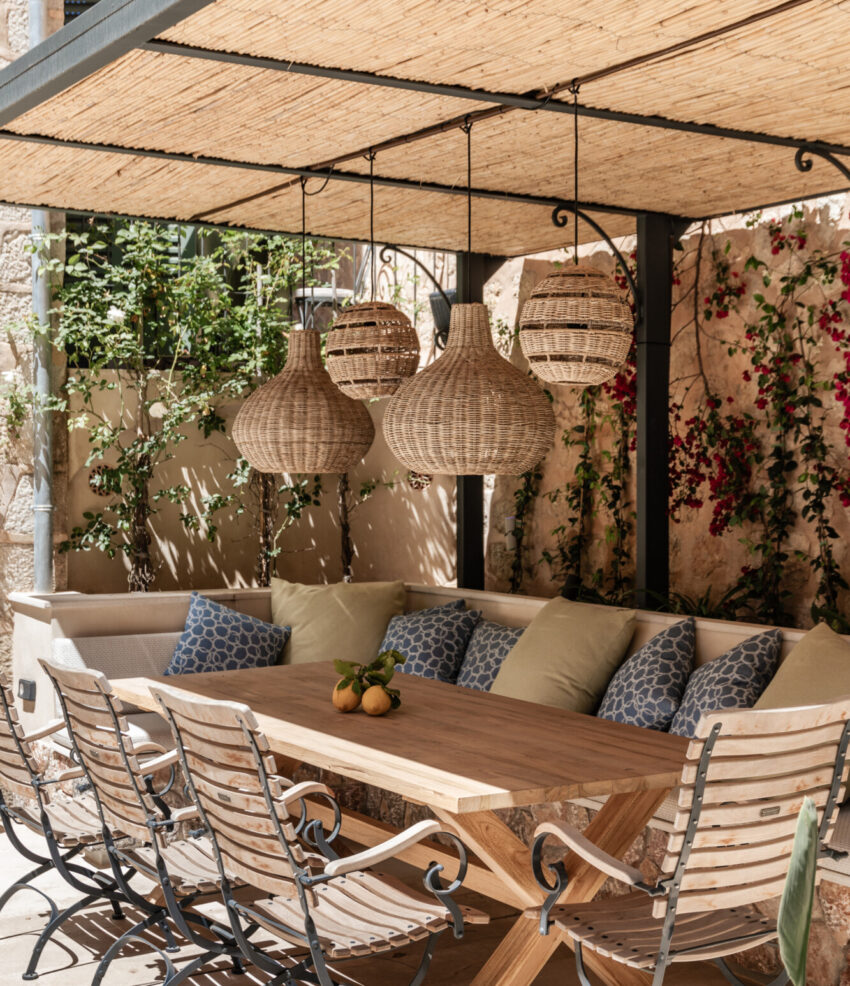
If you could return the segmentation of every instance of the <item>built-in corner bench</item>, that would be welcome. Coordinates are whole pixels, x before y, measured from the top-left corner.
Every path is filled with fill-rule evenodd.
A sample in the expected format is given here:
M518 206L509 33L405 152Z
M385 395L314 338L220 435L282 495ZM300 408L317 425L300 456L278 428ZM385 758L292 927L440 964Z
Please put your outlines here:
M162 674L172 655L186 619L191 595L188 591L141 594L11 594L10 601L14 614L13 664L16 692L20 682L35 682L35 699L21 703L25 727L34 729L57 715L51 690L37 663L39 657L51 655L67 665L95 667L112 678ZM527 626L547 599L442 587L407 585L407 608L417 610L438 606L457 598L466 598L469 608L481 610L485 619L512 626ZM740 642L765 629L765 627L699 618L696 622L696 664L703 664L721 655ZM204 595L238 611L271 621L270 589L204 590ZM656 634L683 617L638 610L629 656ZM138 738L170 746L170 736L164 722L153 713L137 711L127 716ZM831 880L850 887L850 857L823 861ZM832 844L850 851L850 806L840 814ZM652 826L669 830L675 809L675 791L656 813ZM782 657L805 633L797 630L782 630ZM597 810L601 799L585 798L576 803ZM369 820L361 820L362 841L367 841Z

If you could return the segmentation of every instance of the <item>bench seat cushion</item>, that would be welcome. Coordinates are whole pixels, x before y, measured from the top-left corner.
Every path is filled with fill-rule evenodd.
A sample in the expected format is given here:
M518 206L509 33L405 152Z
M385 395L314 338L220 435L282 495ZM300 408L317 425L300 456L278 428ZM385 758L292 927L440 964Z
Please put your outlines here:
M850 643L843 639L824 623L820 623L796 643L780 666L772 680L755 704L756 709L771 709L811 705L829 702L840 696L850 695Z
M492 693L589 714L594 713L611 678L625 657L632 635L636 615L634 610L580 603L558 597L550 600L536 615L502 664L491 689Z
M185 625L165 674L176 675L204 672L267 667L278 663L289 636L289 627L272 624L222 605L193 591Z
M272 620L278 625L291 627L291 637L284 650L283 664L297 664L340 659L345 661L368 664L376 658L390 619L404 610L406 594L403 582L340 583L317 585L305 585L272 578L271 595Z
M697 668L690 677L683 699L670 727L670 732L681 736L694 737L700 716L720 711L751 708L765 689L776 671L780 659L782 640L782 630L771 629L739 643L725 654Z
M662 630L623 663L609 684L597 714L601 718L662 731L669 729L683 697L695 660L695 620L688 618Z

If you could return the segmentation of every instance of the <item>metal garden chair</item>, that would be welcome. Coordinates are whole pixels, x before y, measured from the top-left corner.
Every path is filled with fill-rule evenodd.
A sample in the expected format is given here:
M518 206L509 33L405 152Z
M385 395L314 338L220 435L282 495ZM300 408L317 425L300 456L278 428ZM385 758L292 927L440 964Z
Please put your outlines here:
M233 934L247 959L273 977L267 986L304 981L334 986L337 981L327 963L389 950L425 939L424 953L410 986L418 986L424 980L438 937L451 926L456 937L462 937L464 921L485 923L488 916L459 906L451 896L461 885L467 866L463 844L449 833L459 852L458 877L445 887L439 877L442 866L434 865L425 873L424 883L435 899L415 894L401 883L365 869L395 856L399 851L440 831L440 822L422 821L382 844L346 858L337 857L316 820L307 824L303 835L324 854L317 857L299 839L293 809L311 795L333 796L325 785L307 782L288 788L289 781L278 776L270 749L249 707L240 704L188 698L173 688L158 685L151 690L172 726L183 768L212 842ZM286 965L253 945L246 929L258 925L278 938L288 949ZM233 897L233 876L272 896L246 905Z
M92 986L99 986L111 963L129 941L140 940L160 954L166 966L165 986L177 986L215 958L229 955L236 973L241 971L240 949L227 928L189 909L202 897L219 892L219 873L208 838L175 838L176 825L198 818L194 807L171 811L154 789L153 774L177 763L177 753L172 751L145 763L138 758L120 703L103 673L91 670L73 670L42 659L41 664L56 688L75 755L92 789L103 842L109 857L113 875L123 899L146 915L110 945L96 969ZM169 918L186 940L200 948L202 953L177 971L167 953L179 951L169 924ZM159 884L160 895L146 896L130 885L129 878L137 871ZM165 951L139 935L158 924L166 939Z
M46 944L64 922L83 909L100 901L110 901L115 919L121 920L124 916L120 907L121 895L115 882L106 874L72 860L86 848L101 842L100 824L93 798L81 795L71 800L56 799L51 795L52 786L82 775L82 770L74 768L49 779L37 767L31 744L51 735L65 725L61 719L25 736L23 732L8 679L0 674L0 783L10 795L23 800L20 804L9 803L0 791L0 820L11 845L23 858L35 864L35 868L8 887L0 897L0 912L18 892L29 890L41 896L50 908L49 920L37 939L22 979L29 980L37 978L37 965ZM55 901L32 881L54 869L82 896L75 903L60 911ZM46 843L46 854L37 852L23 843L18 833L18 826L23 826L43 837Z
M776 923L753 906L780 895L786 878L799 810L807 794L818 807L821 857L837 854L827 847L846 788L850 698L826 705L773 711L731 711L704 716L690 745L682 775L677 811L658 882L648 885L640 871L602 852L573 827L561 822L545 822L536 830L532 856L536 878L549 895L540 913L541 934L548 934L551 925L573 938L579 979L584 986L590 986L584 966L584 948L627 965L653 973L653 986L660 986L671 962L715 961L730 984L744 986L725 961L726 957L777 938ZM555 906L569 881L563 863L543 863L544 843L551 836L610 876L634 888L632 893L582 904ZM784 969L770 986L781 986L789 980Z

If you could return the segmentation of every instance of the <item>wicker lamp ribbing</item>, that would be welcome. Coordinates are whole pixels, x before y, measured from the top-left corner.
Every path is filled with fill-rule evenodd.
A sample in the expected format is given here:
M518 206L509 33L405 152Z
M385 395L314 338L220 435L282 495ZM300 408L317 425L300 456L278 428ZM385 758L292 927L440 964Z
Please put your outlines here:
M234 422L233 437L240 452L255 469L264 472L342 473L348 470L366 454L374 439L374 427L369 413L361 403L342 394L332 382L322 362L320 334L316 331L293 331L289 337L289 353L285 367L278 375L251 394L240 409Z
M346 307L336 319L327 339L327 368L330 376L344 394L354 398L380 398L394 394L402 381L416 373L419 361L419 339L408 317L391 304L377 300Z
M624 364L630 349L634 325L632 313L613 280L601 271L586 265L570 265L552 272L535 287L523 308L520 320L520 344L533 372L541 379L549 383L591 385L600 384L612 378Z
M464 475L503 474L518 475L535 465L553 445L555 425L551 403L535 382L498 353L493 344L487 307L482 304L461 304L452 306L447 348L435 362L404 382L390 401L384 417L384 434L391 451L406 467L419 473Z

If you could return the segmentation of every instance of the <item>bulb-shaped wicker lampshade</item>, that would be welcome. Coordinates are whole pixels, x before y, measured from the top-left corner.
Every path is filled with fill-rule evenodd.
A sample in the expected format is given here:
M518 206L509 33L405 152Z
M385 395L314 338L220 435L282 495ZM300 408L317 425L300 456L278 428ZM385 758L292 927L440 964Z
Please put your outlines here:
M344 308L335 321L327 339L327 368L330 376L344 394L356 398L379 398L393 395L402 381L416 373L419 361L419 339L408 317L391 304L378 301L371 301Z
M498 353L493 344L487 308L482 304L461 304L452 306L448 342L444 352L435 362L402 384L388 405L384 419L384 434L391 451L406 467L417 472L462 475L504 474L518 475L535 465L554 443L554 416L549 400L534 381Z
M549 274L535 287L523 308L520 320L520 344L533 372L541 379L549 383L591 385L600 384L612 378L624 364L630 349L634 325L632 313L613 280L601 271L586 265L568 265Z
M289 337L289 353L285 367L278 375L252 393L240 409L234 422L233 437L240 452L254 468L262 472L339 473L346 471L362 458L371 446L374 436L374 427L370 416L363 404L342 394L332 382L322 362L319 331L292 331Z

